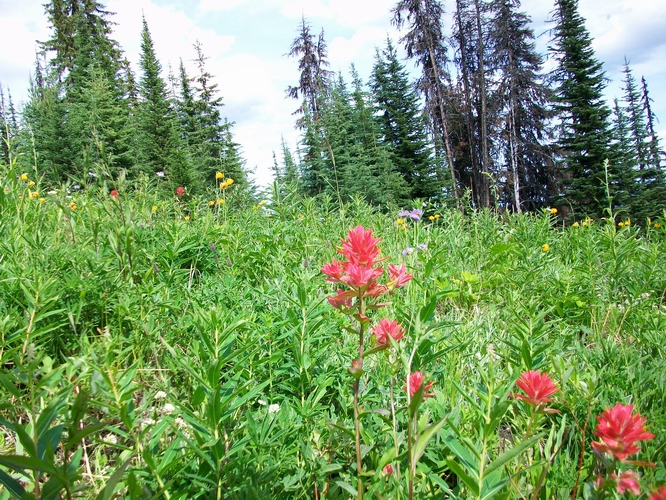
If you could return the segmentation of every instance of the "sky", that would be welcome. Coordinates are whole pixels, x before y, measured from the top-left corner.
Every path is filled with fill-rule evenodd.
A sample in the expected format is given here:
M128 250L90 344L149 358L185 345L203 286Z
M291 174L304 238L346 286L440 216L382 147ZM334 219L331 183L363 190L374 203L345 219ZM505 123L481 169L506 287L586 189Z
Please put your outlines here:
M194 43L198 40L208 60L207 69L214 76L225 105L221 113L234 123L233 134L258 185L270 184L274 150L280 160L282 137L294 151L300 134L294 129L296 101L285 97L285 88L298 82L297 60L286 55L298 31L302 15L311 23L314 34L324 30L329 52L330 69L343 74L349 82L349 64L354 63L362 80L367 81L371 72L376 49L385 45L387 35L396 41L401 35L391 24L391 9L398 0L103 0L115 23L113 38L119 42L135 72L139 72L141 16L145 15L166 78L170 67L177 73L181 57L191 76L196 75ZM656 125L666 145L666 4L661 0L579 0L579 11L584 18L598 59L603 62L608 82L606 94L610 99L622 96L622 65L626 55L637 81L645 75L653 102L653 110L662 121ZM0 83L5 91L9 88L16 104L25 100L37 48L36 40L48 40L49 31L42 0L0 0ZM553 0L523 0L521 9L530 15L540 51L544 54L549 41L549 15L553 8ZM445 10L453 11L454 0L444 0ZM416 74L412 62L406 61L406 66Z

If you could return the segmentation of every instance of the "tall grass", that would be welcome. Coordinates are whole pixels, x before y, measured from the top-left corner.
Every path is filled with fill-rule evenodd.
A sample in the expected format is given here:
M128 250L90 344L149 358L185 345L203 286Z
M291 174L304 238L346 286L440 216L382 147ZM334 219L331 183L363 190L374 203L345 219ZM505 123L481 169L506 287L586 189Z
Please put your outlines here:
M433 379L436 396L423 401L417 428L446 419L416 465L415 498L502 498L555 498L588 495L582 486L603 471L604 462L590 450L596 414L618 402L633 403L657 438L642 445L641 458L656 465L639 469L645 486L666 483L666 363L664 349L666 326L666 235L663 221L644 230L600 220L569 228L548 212L534 215L498 214L488 211L461 212L428 206L423 221L397 225L394 217L359 202L340 207L330 200L303 199L292 193L258 206L229 195L224 205L209 206L208 199L161 197L147 186L118 188L119 200L109 195L110 186L92 185L82 190L63 187L48 195L9 165L0 176L0 466L1 498L348 498L355 495L356 457L354 442L352 378L345 371L358 352L358 340L324 298L335 292L319 270L335 256L340 239L357 223L372 228L390 262L405 263L415 279L385 310L407 327L407 338L419 338L411 365ZM369 498L407 498L406 483L398 473L386 474L387 464L406 471L406 398L390 352L367 359L360 387L364 480ZM530 369L550 373L561 391L553 405L561 413L542 415L542 432L528 442L529 409L510 397L519 374ZM522 442L524 447L498 464L496 459ZM391 394L395 394L396 419L391 418ZM477 492L464 478L479 479ZM487 477L480 470L494 463Z

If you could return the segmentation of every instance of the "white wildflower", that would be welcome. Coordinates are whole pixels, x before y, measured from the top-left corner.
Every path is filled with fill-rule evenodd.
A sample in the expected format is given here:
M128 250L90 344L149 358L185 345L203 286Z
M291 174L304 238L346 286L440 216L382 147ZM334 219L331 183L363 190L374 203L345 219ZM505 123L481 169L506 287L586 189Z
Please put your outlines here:
M162 409L162 414L167 415L168 415L172 414L175 410L175 406L169 403L166 403Z
M49 195L53 195L57 194L57 191L55 190L51 190L46 193Z
M280 408L279 404L271 404L268 408L268 413L277 413L280 409Z
M149 426L153 425L157 422L153 419L148 417L141 420L140 421L140 425L142 429L144 429Z
M158 391L154 396L154 400L158 400L165 399L167 396L166 392L162 391Z
M102 441L105 443L113 445L117 444L117 436L111 433L108 433L102 437Z
M262 406L266 406L267 404L267 402L263 400L259 399L258 401L257 399L257 403Z
M185 421L182 417L177 417L174 421L176 425L179 429L182 429L187 427L187 423Z

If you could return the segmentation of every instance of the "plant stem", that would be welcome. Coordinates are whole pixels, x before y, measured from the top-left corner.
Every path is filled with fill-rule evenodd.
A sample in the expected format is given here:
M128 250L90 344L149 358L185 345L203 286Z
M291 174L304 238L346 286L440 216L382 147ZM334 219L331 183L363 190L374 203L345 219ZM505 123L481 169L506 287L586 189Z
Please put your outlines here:
M354 412L355 434L355 441L357 461L357 467L358 499L362 500L364 487L362 476L362 467L361 444L360 428L359 409L358 403L360 386L360 377L356 377L354 384ZM365 298L361 297L359 301L359 310L360 314L359 323L359 358L358 356L359 369L362 369L363 365L364 339L364 324L363 319L365 316Z

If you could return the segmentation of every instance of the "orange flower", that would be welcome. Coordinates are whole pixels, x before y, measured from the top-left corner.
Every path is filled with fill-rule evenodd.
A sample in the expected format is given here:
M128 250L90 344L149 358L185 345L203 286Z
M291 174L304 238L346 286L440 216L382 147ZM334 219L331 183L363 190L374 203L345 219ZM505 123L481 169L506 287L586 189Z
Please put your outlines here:
M600 440L592 443L592 447L599 453L606 453L621 461L630 455L637 453L640 449L635 442L654 439L654 435L646 431L644 425L646 418L633 413L633 405L623 405L619 403L612 408L607 408L598 418L598 423L594 433Z
M552 401L554 399L549 397L559 390L547 373L542 373L539 371L529 371L522 374L519 378L516 383L527 395L517 394L511 394L512 397L522 400L532 406L538 406Z

